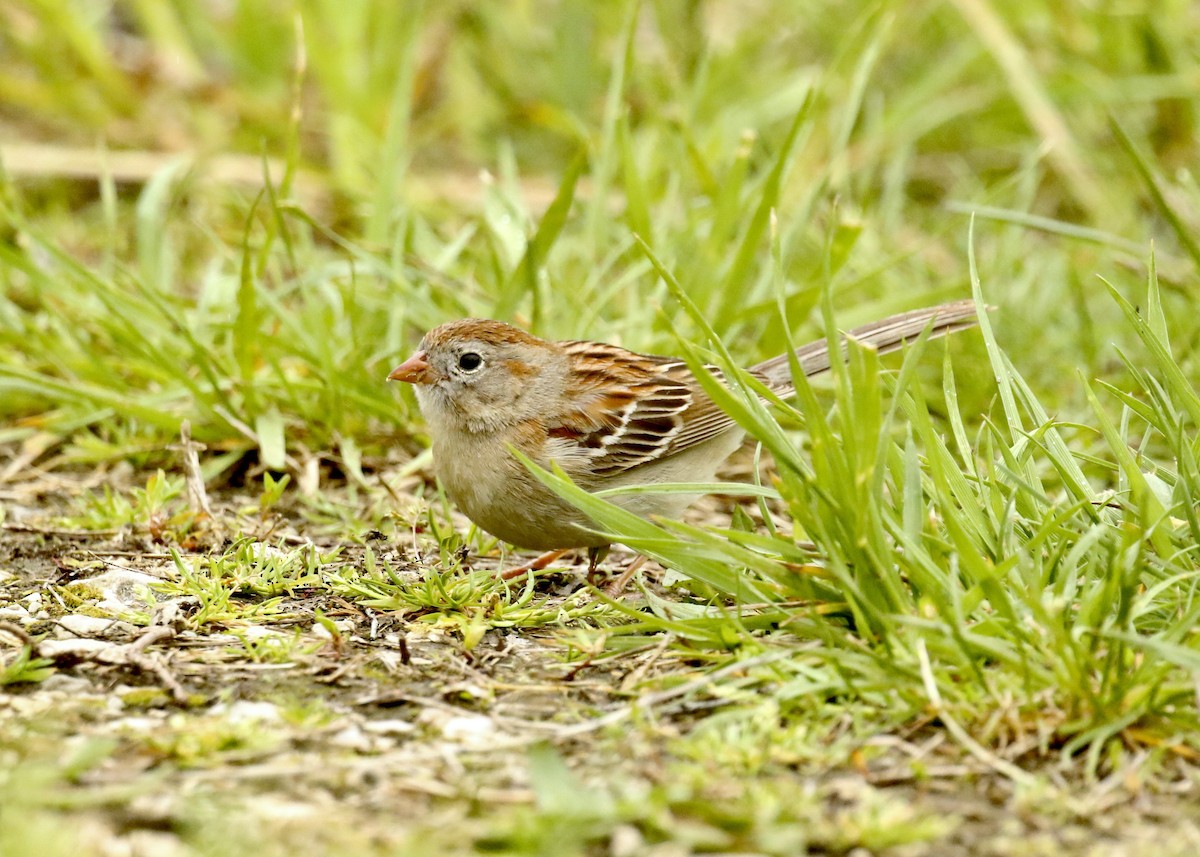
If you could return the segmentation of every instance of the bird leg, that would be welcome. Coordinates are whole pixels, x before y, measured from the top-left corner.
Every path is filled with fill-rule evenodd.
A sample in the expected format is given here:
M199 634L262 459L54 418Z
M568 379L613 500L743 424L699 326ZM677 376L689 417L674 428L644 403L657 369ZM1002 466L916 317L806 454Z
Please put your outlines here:
M607 544L602 546L588 548L588 556L589 562L586 576L587 582L591 585L595 586L602 575L598 571L598 565L608 555L610 548Z
M537 571L543 569L567 552L568 548L546 552L523 564L507 570L500 574L501 580L510 580L523 575L530 571Z
M522 576L528 572L541 570L569 551L569 549L561 549L546 552L523 564L507 570L500 574L501 579L509 580ZM602 575L597 568L610 551L610 545L601 546L588 548L588 560L587 579L589 584L596 585ZM617 591L625 586L633 572L645 561L645 557L639 556L617 581L621 584Z
M605 592L609 597L616 598L621 595L634 574L648 560L645 555L639 554L621 574L610 582L605 588Z

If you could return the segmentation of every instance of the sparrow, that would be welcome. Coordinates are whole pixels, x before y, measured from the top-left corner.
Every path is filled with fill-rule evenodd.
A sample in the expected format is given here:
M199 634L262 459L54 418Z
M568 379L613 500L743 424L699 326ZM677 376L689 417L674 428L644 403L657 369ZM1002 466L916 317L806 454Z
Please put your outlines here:
M713 481L718 467L742 442L744 432L705 392L685 362L677 358L636 353L614 345L590 341L547 341L504 322L475 318L447 322L427 332L414 355L391 371L387 380L411 383L431 438L435 470L448 495L468 518L491 535L518 547L548 552L538 559L504 573L506 579L542 567L569 549L588 548L592 573L611 540L597 531L588 517L541 483L509 450L514 448L545 469L556 463L579 486L590 492L633 485ZM845 336L882 353L894 351L929 328L933 338L975 326L976 304L968 300L903 313L850 330ZM640 516L677 518L698 495L639 493L613 496L611 502ZM781 397L794 391L788 354L782 354L752 366L748 373ZM831 368L828 340L822 339L798 348L795 357L804 374L810 377ZM719 369L708 367L721 380Z

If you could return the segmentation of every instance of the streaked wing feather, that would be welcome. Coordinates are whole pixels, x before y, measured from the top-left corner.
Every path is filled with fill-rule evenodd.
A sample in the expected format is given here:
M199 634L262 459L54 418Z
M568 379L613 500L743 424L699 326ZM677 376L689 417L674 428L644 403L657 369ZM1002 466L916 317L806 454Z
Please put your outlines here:
M702 443L727 431L736 425L735 421L726 413L703 391L685 363L676 361L663 368L667 373L689 384L695 392L695 399L692 406L684 416L685 424L683 429L673 440L670 452L677 452ZM725 384L725 374L716 366L708 365L705 367L720 383ZM759 379L765 382L766 378L760 375Z
M558 344L571 356L575 368L566 391L576 404L549 431L549 437L569 444L590 457L591 471L598 476L609 476L692 447L731 428L735 424L698 386L684 363L672 358L639 354L608 345L588 342L563 342Z
M589 466L584 472L600 477L610 476L693 447L734 428L735 422L704 392L683 361L673 358L645 355L602 343L573 341L557 343L571 359L572 372L565 391L575 405L548 428L548 438L574 457L585 456ZM978 322L973 301L961 301L900 314L850 330L844 336L886 352L896 350L930 327L933 338L971 327ZM788 356L782 355L759 364L750 370L770 389L785 394L793 389ZM797 348L797 359L808 376L828 370L831 356L825 339ZM725 377L717 367L706 367L723 383Z

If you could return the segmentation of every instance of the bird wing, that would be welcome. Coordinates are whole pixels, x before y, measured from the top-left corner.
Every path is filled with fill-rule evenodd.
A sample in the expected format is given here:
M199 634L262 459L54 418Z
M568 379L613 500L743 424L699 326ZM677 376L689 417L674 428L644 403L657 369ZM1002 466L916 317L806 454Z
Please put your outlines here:
M677 359L637 353L603 343L573 341L557 343L568 355L571 368L565 392L571 403L548 428L547 440L576 462L582 457L589 462L585 472L604 478L685 450L735 428L735 422L703 390L685 363ZM929 328L931 337L938 337L974 326L978 321L974 302L965 300L899 314L848 331L841 339L841 353L844 357L847 338L875 348L882 353L896 350ZM785 395L793 390L789 359L787 354L762 362L749 371L773 391ZM821 339L797 349L796 358L807 377L829 370L831 359L827 340ZM708 365L707 370L724 383L722 370Z
M685 364L677 359L635 353L610 345L587 342L559 343L571 358L572 370L565 390L572 403L548 429L548 441L561 443L575 455L582 453L589 459L589 471L598 476L610 476L670 455L698 444L733 428L736 423L704 393ZM720 377L720 370L709 368Z

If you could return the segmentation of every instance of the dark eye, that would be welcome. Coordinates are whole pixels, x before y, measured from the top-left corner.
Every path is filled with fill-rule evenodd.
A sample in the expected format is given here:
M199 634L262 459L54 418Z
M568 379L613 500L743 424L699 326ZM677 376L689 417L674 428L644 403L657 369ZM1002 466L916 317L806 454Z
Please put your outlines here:
M474 371L480 368L483 363L483 359L478 353L472 352L465 352L459 356L458 361L459 368L468 372Z

